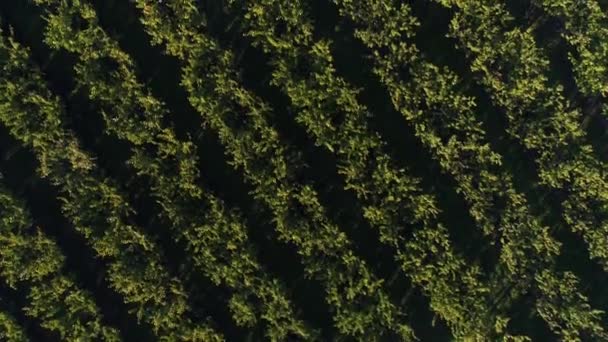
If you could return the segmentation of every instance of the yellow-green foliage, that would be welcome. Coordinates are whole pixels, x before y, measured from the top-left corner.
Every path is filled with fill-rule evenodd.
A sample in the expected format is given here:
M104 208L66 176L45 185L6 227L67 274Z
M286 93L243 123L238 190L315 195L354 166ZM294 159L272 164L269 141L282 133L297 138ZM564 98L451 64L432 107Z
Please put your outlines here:
M605 287L608 281L608 178L603 146L607 144L604 124L608 110L608 17L605 0L533 0L529 3L482 0L401 1L397 0L34 0L0 4L0 171L11 177L0 177L0 297L0 341L50 340L83 341L157 340L162 341L514 341L608 341ZM96 279L82 279L83 267L95 268ZM74 262L83 248L95 258ZM66 237L80 239L84 246L70 246Z

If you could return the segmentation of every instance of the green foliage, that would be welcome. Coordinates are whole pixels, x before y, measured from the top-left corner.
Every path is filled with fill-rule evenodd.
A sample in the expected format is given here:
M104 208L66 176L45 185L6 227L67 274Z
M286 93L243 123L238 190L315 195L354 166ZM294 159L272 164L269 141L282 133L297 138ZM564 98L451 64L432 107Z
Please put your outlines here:
M29 59L28 50L9 38L0 42L0 68L2 72L0 80L0 120L10 131L13 136L34 151L40 165L38 172L61 189L63 213L89 242L100 258L108 261L108 281L117 292L123 295L126 303L130 304L138 318L151 325L161 339L191 340L203 337L208 340L222 340L220 336L209 327L193 325L186 316L189 309L183 287L178 280L169 276L165 269L163 258L156 245L131 223L129 217L132 210L114 184L100 174L92 158L80 148L77 140L72 132L63 127L64 110L58 98L50 94L39 70Z
M29 341L24 332L22 328L8 312L0 311L0 338L5 341L10 342L25 342Z
M537 280L540 284L541 289L546 296L541 297L537 304L539 313L549 325L553 331L557 332L564 341L583 341L586 336L590 336L597 340L608 340L608 334L602 324L602 316L604 312L600 310L594 310L588 303L588 299L577 291L578 281L572 273L566 272L559 279L549 272L544 271L537 274Z
M168 1L166 5L174 15L168 15L160 10L160 6L151 1L137 1L142 13L142 20L154 43L165 43L167 53L179 58L183 65L182 84L189 93L190 102L202 116L206 124L216 131L225 147L232 165L241 170L248 181L255 186L253 196L271 210L277 232L281 240L295 245L302 259L308 276L322 281L327 293L326 299L334 313L335 326L342 333L349 336L364 336L368 339L375 340L391 331L408 339L411 330L402 323L403 315L382 290L382 281L373 275L364 261L354 255L351 245L345 234L329 221L312 187L297 180L297 173L301 164L298 154L280 141L276 130L269 121L272 116L268 105L240 85L240 78L233 66L234 57L230 51L222 50L215 41L208 36L202 20L193 2Z
M579 124L580 110L569 104L562 94L562 85L551 85L547 76L549 61L537 47L530 31L512 26L513 19L503 6L496 3L467 1L443 3L453 5L458 8L451 24L451 34L472 59L471 70L476 73L481 83L487 87L494 102L505 110L509 121L508 133L521 142L524 147L533 152L542 184L550 188L563 191L566 195L562 203L564 220L572 231L581 233L588 245L590 254L608 271L608 218L606 214L608 195L608 184L603 176L607 167L592 155L591 147L585 142L585 133ZM600 317L595 310L590 313L585 296L570 288L571 298L580 302L574 307L578 310L575 315L564 312L561 319L582 330L586 326L599 325ZM582 326L574 324L580 317L588 317ZM553 302L547 299L541 299L543 307ZM603 329L592 328L593 333L603 334ZM553 329L560 329L563 324L550 324ZM547 287L540 284L540 291L550 291ZM551 275L552 279L561 279L556 275ZM553 312L558 313L563 311L553 308ZM570 281L571 286L575 285L578 281ZM573 334L557 330L561 334Z
M423 192L419 185L420 180L410 175L409 171L398 168L388 155L383 152L384 145L379 136L368 127L367 120L371 115L365 106L357 100L358 91L337 75L330 52L330 42L323 40L315 41L312 36L312 22L304 15L305 5L298 1L276 2L252 4L247 13L247 35L254 37L254 42L272 57L273 71L272 83L280 87L289 97L297 115L296 119L315 140L316 144L326 148L337 156L339 172L346 177L346 189L352 189L364 205L365 215L370 224L379 230L382 242L396 249L396 258L405 273L429 295L432 309L451 325L457 336L484 336L483 323L493 325L488 301L481 296L488 290L479 281L479 270L476 266L468 267L467 262L453 250L446 229L438 220L439 210L433 196ZM403 237L406 222L416 225L415 240L406 244ZM286 21L287 33L279 34L272 30L274 17ZM307 63L312 66L309 74L301 73L299 63ZM380 8L374 10L367 12L382 17ZM376 22L394 23L384 18ZM339 114L344 116L340 119L331 116ZM469 313L476 315L476 320L469 317Z
M569 55L578 86L582 92L591 96L602 96L608 99L608 16L597 1L581 1L569 0L549 1L539 0L533 2L551 15L556 16L565 23L565 29L562 34L569 44L575 48L576 52Z
M530 341L537 338L570 341L608 341L605 286L608 269L608 178L596 127L590 127L589 120L605 124L595 113L608 108L608 18L606 0L533 0L529 3L482 0L435 0L436 4L390 0L258 0L254 1L146 0L37 0L0 5L0 16L18 27L0 34L0 141L11 136L0 162L7 175L33 154L38 174L14 186L48 222L66 220L94 252L106 281L97 280L94 292L107 285L103 296L117 294L144 330L160 341L221 341L229 339L284 341L407 341L448 338L458 341ZM83 289L68 268L72 264L61 234L52 240L30 215L25 204L0 183L0 282L22 298L10 301L25 315L16 317L12 307L0 312L0 340L27 341L26 333L70 341L117 341L132 334L110 327L126 313L98 309L96 294ZM219 154L247 184L249 196L218 180L215 159ZM36 198L37 177L44 178L58 194L60 214ZM163 84L168 73L144 59L159 48L169 57L160 63L179 72L179 84ZM443 29L443 16L449 17L449 36L439 44L456 44L454 64L432 44ZM283 260L271 260L285 254L299 257L304 273L289 272ZM545 43L543 30L557 24L560 46ZM191 109L202 118L203 127L184 127L189 119L181 116ZM334 196L348 200L335 214L324 205ZM413 142L425 156L400 157L414 146L399 146L399 141ZM338 173L325 176L304 162L310 158L322 157L314 164ZM108 7L127 13L116 31ZM127 165L115 164L114 143L121 143ZM181 108L184 94L191 108L171 109L160 96ZM224 307L214 309L204 300L214 295ZM381 248L371 251L365 238L378 238ZM250 224L236 204L252 208ZM363 63L360 69L348 59L353 51ZM413 136L395 139L406 124ZM21 24L21 11L39 22ZM564 250L578 245L578 236L587 250ZM554 67L567 57L564 71ZM79 110L100 114L85 118ZM184 247L184 251L164 250L171 246ZM158 234L173 240L157 242ZM119 172L122 184L111 178ZM475 227L458 227L466 221ZM290 132L293 123L302 129Z
M68 4L57 1L56 9L49 13L46 40L54 48L67 50L78 58L76 69L78 86L87 89L89 98L102 108L107 130L132 144L133 157L128 161L138 174L146 176L154 182L153 193L163 211L160 216L165 217L176 233L176 238L184 240L195 266L216 284L226 286L234 293L229 306L237 324L251 328L262 318L268 326L268 337L274 340L283 340L290 333L311 339L315 334L296 315L287 299L284 287L267 275L257 261L253 247L249 242L246 228L238 214L225 209L221 201L200 186L196 147L191 140L179 140L171 128L162 127L162 117L169 114L162 103L152 96L136 78L132 61L98 25L96 16L92 7L84 2ZM70 21L77 18L87 25L85 29L71 26ZM106 68L107 63L114 63L115 69L108 75Z
M24 309L26 314L40 320L42 327L57 332L62 339L74 339L82 341L102 340L107 341L120 341L118 333L115 329L104 326L101 321L101 316L90 294L78 287L71 278L63 272L64 257L55 242L44 236L40 230L31 231L32 222L24 206L5 189L4 185L0 185L0 275L11 288L27 288L28 306Z
M460 82L455 74L446 68L441 68L426 61L416 47L408 42L414 37L417 24L408 6L404 5L391 7L384 1L358 2L356 7L353 3L338 1L341 11L357 24L355 35L372 51L376 74L389 92L395 106L414 127L417 135L439 161L443 169L455 178L458 191L463 194L470 206L470 213L484 233L501 244L500 262L492 279L490 295L495 297L506 289L512 293L503 297L511 301L528 290L535 275L541 271L555 275L549 270L555 267L555 259L559 252L559 242L550 235L548 227L544 226L530 214L526 198L514 189L512 177L502 167L501 155L491 150L481 123L475 118L475 99L462 93ZM409 80L401 80L399 71L406 64L408 69ZM504 310L509 308L511 304L494 301L494 305ZM540 300L544 301L545 287L540 286ZM372 11L364 9L378 8Z

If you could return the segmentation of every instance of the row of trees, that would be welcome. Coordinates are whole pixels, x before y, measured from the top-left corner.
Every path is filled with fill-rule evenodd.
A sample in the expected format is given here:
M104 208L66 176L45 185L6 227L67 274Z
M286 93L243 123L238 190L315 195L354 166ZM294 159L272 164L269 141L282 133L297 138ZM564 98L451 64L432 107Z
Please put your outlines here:
M532 2L548 14L557 18L565 25L561 34L573 49L568 55L571 62L578 89L586 96L590 98L603 98L603 114L608 118L608 69L608 16L597 0L586 1L564 0L555 1L543 0L536 0Z
M174 231L175 238L185 242L188 255L196 269L218 286L226 287L232 292L227 304L237 324L251 329L261 320L267 325L267 337L272 340L283 340L290 336L297 336L306 340L315 338L315 332L300 320L288 298L285 288L265 271L256 258L256 252L248 236L246 226L238 213L225 209L223 202L200 185L196 147L191 140L179 140L171 127L163 127L163 117L171 114L160 101L153 97L136 78L134 61L100 27L94 10L88 2L39 1L47 11L46 41L53 49L69 51L78 61L74 67L77 85L86 90L90 100L101 108L107 131L129 142L133 153L129 163L137 174L148 177L153 183L151 193L156 199L161 209L160 215Z
M460 45L473 60L471 69L489 92L497 106L505 109L509 122L508 133L534 154L542 184L562 194L565 219L574 231L580 232L587 241L591 255L608 270L607 226L606 205L608 198L608 184L604 176L606 165L593 156L592 147L587 143L585 133L580 125L581 111L572 105L563 97L563 86L553 84L548 80L549 61L535 42L531 31L513 25L513 18L501 4L443 1L444 6L454 6L459 9L452 21L451 34L458 39Z
M72 275L64 270L64 256L54 241L44 235L42 231L34 226L32 220L23 203L14 197L4 186L0 184L0 278L9 287L27 293L27 305L24 309L25 314L38 320L43 328L56 333L62 339L89 341L95 340L116 341L120 339L116 329L105 326L100 313L90 293L80 288L75 282Z
M251 185L253 199L263 205L257 214L271 219L277 238L298 252L306 276L322 286L338 340L417 340L415 318L407 318L412 292L424 294L432 311L458 340L531 341L527 328L512 320L517 307L533 303L530 314L541 318L549 330L565 341L608 340L605 312L592 307L582 280L557 259L562 252L559 229L580 233L593 260L608 272L608 182L605 163L588 141L582 111L566 99L563 88L550 75L548 54L535 39L535 26L519 27L505 5L491 0L434 0L452 13L450 35L466 55L475 81L484 87L495 108L505 112L508 135L533 157L543 190L560 202L557 225L534 215L529 199L537 193L519 191L511 168L490 141L476 95L452 68L435 64L414 44L420 24L409 4L395 0L325 0L322 6L336 10L347 31L365 51L373 75L441 171L454 185L479 231L482 248L498 252L498 260L487 272L465 252L448 229L436 194L428 191L413 169L403 166L370 122L379 117L364 104L361 91L338 71L333 42L314 20L310 2L302 0L228 0L219 6L236 25L231 28L262 52L270 70L267 86L286 98L285 114L272 109L273 99L264 98L246 85L236 54L209 25L212 5L194 0L133 0L139 19L152 42L181 64L181 82L195 111L220 140L230 165ZM105 268L108 283L141 325L162 341L222 341L226 339L211 318L199 319L211 311L191 303L185 283L201 276L213 284L212 293L227 293L224 303L234 323L248 331L261 330L270 341L322 339L321 330L305 321L284 283L263 266L243 215L208 189L199 171L198 147L189 135L180 136L170 122L179 118L145 86L136 63L102 27L91 0L34 0L45 15L44 43L55 53L67 53L77 94L102 115L104 133L128 146L128 178L151 185L149 190L128 188L150 196L159 210L153 221L168 227L176 245L185 247L185 260L179 260L180 277L176 276L159 240L138 225L126 191L110 178L79 142L66 110L73 100L54 95L28 48L15 41L12 31L0 33L0 123L38 158L37 174L58 189L62 213L87 242ZM79 286L56 242L34 223L24 203L0 183L0 281L24 296L23 314L61 340L122 340L118 330L108 325L90 293ZM384 247L389 247L395 262L412 286L399 305L387 280L377 275L348 233L357 229L336 224L309 175L302 152L277 129L277 115L290 115L322 153L336 160L340 193L356 197L367 225L376 230ZM596 0L531 1L533 5L564 22L563 38L569 45L576 85L584 97L598 99L607 114L607 17ZM27 341L28 327L0 305L0 340Z
M484 337L501 319L493 314L485 295L488 290L481 281L478 266L471 266L453 247L446 229L438 219L440 212L434 196L421 190L420 180L412 176L409 170L402 169L383 151L384 143L376 132L370 129L367 121L372 115L358 99L358 91L349 83L337 75L331 55L329 39L317 40L313 37L313 24L304 1L269 0L248 4L244 20L245 34L251 37L254 43L267 53L272 65L272 84L277 86L289 97L296 121L303 126L316 143L336 156L339 173L345 177L346 189L353 191L363 205L366 219L380 233L381 241L395 250L396 259L407 276L429 296L432 309L451 326L455 336ZM408 226L416 229L410 241L406 240ZM235 1L235 8L246 5Z
M390 301L383 288L383 281L372 274L368 265L354 253L352 243L344 232L329 220L316 192L311 185L299 179L303 170L300 156L282 141L270 121L273 116L272 110L265 102L243 87L240 76L234 68L235 58L231 51L221 49L216 41L210 37L195 1L166 1L160 6L156 1L142 0L136 2L142 13L141 20L154 43L165 45L167 53L176 57L182 62L182 84L188 92L191 104L201 115L205 123L217 132L226 150L232 165L243 172L246 180L254 186L253 196L270 209L279 239L294 245L301 257L307 275L321 282L326 292L326 300L334 314L334 325L341 334L369 340L377 340L384 336L395 334L405 340L411 338L411 328L405 324L401 310Z
M580 336L587 329L593 330L599 335L606 336L601 324L599 312L590 309L586 298L577 287L579 282L572 273L560 274L556 269L555 260L559 253L560 244L550 233L548 227L541 224L530 212L526 198L515 190L511 174L503 167L502 157L492 150L480 121L475 116L475 98L462 93L459 78L446 67L439 67L425 60L411 41L419 24L406 4L396 5L389 1L377 0L361 1L356 3L340 0L335 0L342 13L355 23L355 34L371 51L375 74L390 93L394 106L413 126L416 134L439 162L445 172L454 177L457 191L463 194L470 207L470 213L484 233L500 243L500 258L496 271L492 276L489 295L494 298L493 305L505 315L513 301L530 290L531 284L536 286L542 316L549 305L560 305L549 309L556 314L551 316L551 321L558 320L569 329L557 332L571 336ZM565 278L572 287L568 289L577 303L568 302L568 307L578 309L574 315L556 302L549 300L560 280ZM405 67L408 79L400 79L400 69ZM575 323L581 316L586 318L584 324Z
M444 5L457 8L452 20L450 33L472 59L471 69L490 93L495 105L505 109L509 124L507 132L534 154L542 184L553 189L565 199L562 203L564 220L571 229L581 233L588 244L590 253L606 268L607 242L606 202L608 190L605 178L605 165L594 157L592 149L585 141L585 134L579 124L580 110L570 105L563 95L562 86L551 84L547 76L549 61L535 43L531 31L513 26L513 19L502 4L481 1L439 1ZM600 311L591 309L586 298L573 287L566 287L578 283L570 272L561 277L535 276L540 290L545 291L548 296L556 291L569 292L567 298L575 299L578 304L566 303L571 309L566 310L553 307L557 302L548 298L539 297L536 308L553 330L568 339L580 339L583 333L606 338L606 333L601 324ZM576 313L569 312L577 308Z
M67 117L61 100L49 91L38 67L31 62L28 49L10 38L0 40L0 70L0 121L16 139L33 151L39 162L38 172L40 176L49 179L60 191L63 213L88 242L99 257L108 264L107 275L108 282L115 291L123 296L124 301L139 320L150 326L159 338L174 340L194 340L217 341L222 340L222 336L205 323L199 325L191 321L188 316L191 309L187 301L187 295L181 282L167 272L166 262L156 243L145 236L142 230L133 223L131 216L133 211L114 182L103 175L90 155L83 150L73 132L65 127Z
M8 342L23 342L28 341L27 336L23 329L16 320L10 312L0 309L0 338ZM3 298L1 296L0 301L1 302Z

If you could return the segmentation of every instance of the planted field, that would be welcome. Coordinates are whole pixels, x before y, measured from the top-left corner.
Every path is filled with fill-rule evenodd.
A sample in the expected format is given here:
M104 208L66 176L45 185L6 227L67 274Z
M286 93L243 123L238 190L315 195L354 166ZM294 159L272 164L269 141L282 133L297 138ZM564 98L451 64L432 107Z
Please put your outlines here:
M601 0L518 1L460 0L409 1L385 0L130 0L19 0L0 3L0 341L608 341L608 45L608 2Z

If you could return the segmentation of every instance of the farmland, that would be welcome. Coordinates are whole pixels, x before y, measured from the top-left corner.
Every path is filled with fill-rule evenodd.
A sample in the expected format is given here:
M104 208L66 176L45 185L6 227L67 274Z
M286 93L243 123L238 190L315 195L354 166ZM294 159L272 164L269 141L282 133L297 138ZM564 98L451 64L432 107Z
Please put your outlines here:
M129 0L19 0L0 3L0 340L12 341L608 341L608 71L608 1L524 0L501 2L485 0L316 0Z

